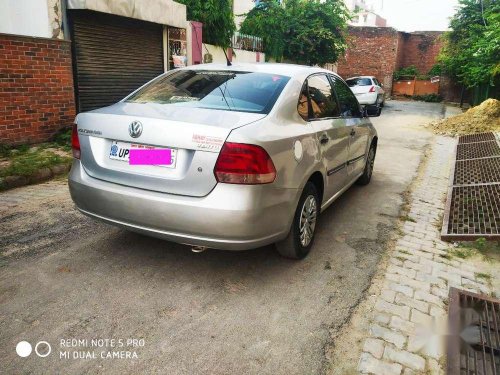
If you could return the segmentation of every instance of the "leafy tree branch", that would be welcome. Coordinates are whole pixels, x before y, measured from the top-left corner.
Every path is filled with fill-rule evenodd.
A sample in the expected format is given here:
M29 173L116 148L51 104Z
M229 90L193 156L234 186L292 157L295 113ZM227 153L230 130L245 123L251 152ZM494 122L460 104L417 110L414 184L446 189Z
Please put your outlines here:
M203 42L226 48L230 47L232 35L236 29L233 16L231 0L175 0L187 6L187 16L189 20L203 22Z
M263 38L266 57L271 57L279 61L285 60L310 65L330 63L335 63L345 51L346 47L345 35L349 18L349 14L342 0L289 0L281 2L277 0L262 0L255 8L250 11L241 26L241 32Z

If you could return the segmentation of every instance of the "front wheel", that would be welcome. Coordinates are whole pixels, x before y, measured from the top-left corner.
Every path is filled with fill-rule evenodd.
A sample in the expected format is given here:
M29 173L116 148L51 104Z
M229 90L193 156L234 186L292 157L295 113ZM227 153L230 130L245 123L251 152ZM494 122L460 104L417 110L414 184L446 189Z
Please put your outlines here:
M373 171L375 156L376 153L375 146L372 144L368 153L368 154L363 174L360 177L357 181L358 186L359 185L368 185L371 180L372 175Z
M287 237L282 241L276 243L276 247L280 255L287 258L296 259L303 259L310 252L314 239L317 217L320 211L320 205L318 192L314 184L309 181L304 188L296 209L291 229Z

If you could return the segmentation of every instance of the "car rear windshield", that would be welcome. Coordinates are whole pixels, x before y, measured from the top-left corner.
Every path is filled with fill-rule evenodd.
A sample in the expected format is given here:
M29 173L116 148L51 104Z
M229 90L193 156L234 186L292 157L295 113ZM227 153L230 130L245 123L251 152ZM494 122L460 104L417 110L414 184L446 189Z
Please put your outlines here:
M252 72L201 70L180 70L159 77L126 99L127 102L140 103L156 103L177 106L260 113L269 113L290 77L280 75Z
M347 83L349 87L360 86L367 86L372 85L372 82L370 78L352 78L354 79L350 79L346 80L346 84Z

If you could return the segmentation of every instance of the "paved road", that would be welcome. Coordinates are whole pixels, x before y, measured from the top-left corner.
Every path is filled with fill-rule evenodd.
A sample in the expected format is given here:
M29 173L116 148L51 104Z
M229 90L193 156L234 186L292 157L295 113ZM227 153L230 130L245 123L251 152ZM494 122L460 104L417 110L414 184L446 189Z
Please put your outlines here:
M195 255L186 247L131 233L91 221L74 210L64 180L0 193L0 249L2 253L0 272L0 365L5 373L111 373L228 374L233 373L290 374L322 373L328 364L325 353L334 343L332 339L363 297L399 214L403 193L411 182L431 136L420 124L442 116L442 106L435 104L388 102L382 117L374 119L380 139L373 181L368 187L353 187L320 217L315 248L303 262L281 259L270 246L248 252L226 252L211 250ZM78 347L61 347L61 339L144 339L144 346L116 348L88 348L92 343L80 342ZM33 354L27 358L17 357L14 347L22 339L34 344L41 340L51 343L52 353L44 359ZM109 351L136 351L137 359L101 359L101 353ZM86 351L95 352L96 359L60 358L60 351L87 356ZM42 343L38 350L43 354L48 347Z

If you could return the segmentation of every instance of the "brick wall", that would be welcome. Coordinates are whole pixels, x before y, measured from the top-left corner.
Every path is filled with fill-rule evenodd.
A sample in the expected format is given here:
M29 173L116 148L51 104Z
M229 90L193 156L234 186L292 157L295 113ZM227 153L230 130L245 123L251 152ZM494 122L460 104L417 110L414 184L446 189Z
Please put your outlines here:
M443 32L430 32L400 33L401 35L399 40L401 53L397 68L401 68L415 65L421 74L427 74L431 68L437 63L437 57L442 46L441 36Z
M75 114L75 109L71 55L71 44L67 41L53 39L35 38L4 34L0 34L0 144L7 144L12 145L24 143L34 143L48 140L61 128L72 124Z
M348 47L345 57L340 59L338 63L338 73L344 78L359 75L375 75L380 82L384 83L386 95L390 95L392 90L392 77L395 70L408 66L415 65L422 74L427 74L432 67L436 64L438 55L442 45L441 36L442 32L429 31L409 33L399 32L392 28L382 27L359 27L351 26L348 30ZM455 98L455 93L447 93L448 87L440 91L445 98ZM448 86L454 86L448 82Z
M339 60L338 65L338 74L345 78L361 75L373 75L384 84L385 91L390 95L392 87L392 79L393 73L396 67L398 52L398 43L399 37L398 33L395 29L386 27L349 27L348 34L348 48L345 57Z

